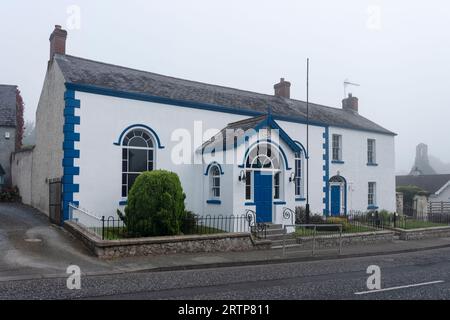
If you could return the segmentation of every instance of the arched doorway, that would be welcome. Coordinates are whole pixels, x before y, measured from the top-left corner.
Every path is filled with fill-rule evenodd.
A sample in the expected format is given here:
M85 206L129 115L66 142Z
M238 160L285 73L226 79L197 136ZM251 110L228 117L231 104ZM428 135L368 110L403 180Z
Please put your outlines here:
M284 197L283 182L283 165L282 156L277 147L268 142L262 142L251 149L246 159L245 164L247 181L250 181L250 185L253 184L253 202L256 208L256 217L258 222L263 222L268 223L273 222L273 211L274 201L280 200Z
M339 175L336 175L331 178L329 182L330 184L330 210L331 216L339 216L346 215L347 197L347 187L346 189L347 184L345 178Z

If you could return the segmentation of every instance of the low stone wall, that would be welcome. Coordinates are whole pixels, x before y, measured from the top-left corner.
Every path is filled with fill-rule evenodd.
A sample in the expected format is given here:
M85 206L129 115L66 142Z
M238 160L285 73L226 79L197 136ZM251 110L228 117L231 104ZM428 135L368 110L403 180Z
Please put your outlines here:
M402 229L393 229L397 234L401 240L416 240L432 238L443 238L450 237L450 227L444 226L446 227L435 227L415 229L408 230Z
M342 241L342 246L348 246L358 244L367 244L389 242L393 241L395 233L392 231L378 231L374 232L367 232L361 233L343 234L340 240L339 234L335 234L324 236L316 236L315 241L316 241L315 245L317 249L335 248L339 248L339 242ZM298 237L297 242L301 247L307 249L311 249L313 244L313 239L312 235L307 237Z
M86 246L93 254L102 259L110 259L124 257L158 255L182 253L221 252L260 250L270 249L271 245L271 241L254 241L250 233L230 233L207 235L174 236L115 240L100 240L98 237L77 224L69 221L64 223L64 227L72 234L86 245Z

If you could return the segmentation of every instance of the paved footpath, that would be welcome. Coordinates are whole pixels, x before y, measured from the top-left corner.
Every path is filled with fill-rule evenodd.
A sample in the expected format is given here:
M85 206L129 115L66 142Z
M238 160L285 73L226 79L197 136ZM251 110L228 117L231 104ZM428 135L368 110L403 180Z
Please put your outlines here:
M412 252L441 248L450 247L450 238L435 239L415 241L396 241L389 243L365 245L357 245L344 247L340 257L336 250L318 251L313 258L310 251L293 252L283 255L283 250L272 250L241 252L167 255L163 256L126 258L109 261L102 261L92 256L82 245L63 229L49 224L47 217L35 210L19 204L0 204L0 282L16 280L67 277L66 270L69 265L76 265L80 267L84 275L97 275L118 274L143 271L167 271L253 265L274 264L342 258L350 258Z

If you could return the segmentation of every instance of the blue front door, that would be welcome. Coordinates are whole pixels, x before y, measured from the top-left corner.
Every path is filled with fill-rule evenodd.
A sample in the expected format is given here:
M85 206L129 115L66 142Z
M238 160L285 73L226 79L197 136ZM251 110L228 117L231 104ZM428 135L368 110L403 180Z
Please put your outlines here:
M254 200L256 207L257 222L272 222L272 184L273 178L272 174L266 172L262 173L259 171L254 171Z
M334 216L340 216L341 212L341 190L340 186L331 186L331 215Z

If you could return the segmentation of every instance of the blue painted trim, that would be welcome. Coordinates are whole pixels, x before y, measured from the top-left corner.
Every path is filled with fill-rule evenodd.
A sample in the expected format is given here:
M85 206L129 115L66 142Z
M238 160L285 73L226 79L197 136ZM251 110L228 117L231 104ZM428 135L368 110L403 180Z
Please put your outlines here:
M142 101L159 103L181 107L193 108L239 115L253 116L257 116L265 114L265 112L259 112L251 110L243 110L238 107L229 107L217 105L196 102L180 100L149 95L146 94L134 93L106 88L97 86L82 84L77 84L68 82L65 84L67 89L83 92L95 94ZM273 119L295 123L307 124L307 119L302 117L282 116L276 115ZM332 125L335 127L346 128L359 131L368 132L372 132L392 136L398 135L394 133L383 133L376 131L370 130L356 129L349 126L342 126ZM317 121L311 121L310 119L309 124L314 126L325 127L329 126L329 124Z
M70 133L74 132L75 128L75 125L73 124L64 124L63 128L63 132L66 133L66 132Z
M272 204L277 205L286 205L286 202L284 201L274 201L274 203Z
M295 141L291 139L285 131L275 122L273 118L270 113L267 118L268 119L263 120L255 126L254 130L251 135L246 135L244 141L240 141L240 143L227 146L227 149L232 148L236 148L242 144L249 141L250 137L254 135L261 129L265 127L269 127L272 129L278 130L280 139L286 143L293 152L301 152L301 147ZM214 149L208 151L211 152L216 149ZM205 152L205 150L202 151Z
M368 208L366 209L371 210L375 210L379 209L379 207L375 205L371 205L373 206L368 206Z
M367 166L378 166L378 164L376 163L367 163Z
M295 201L298 202L302 202L306 201L306 198L296 198Z
M284 141L294 152L300 152L301 150L299 145L294 142L290 137L278 124L273 118L271 113L269 113L267 119L258 124L255 128L255 132L267 126L271 128L279 131L279 136L283 142Z
M219 200L207 200L207 204L216 205L221 205L222 202Z
M64 175L73 176L78 176L80 173L80 168L78 167L74 167L74 166L72 167L64 167Z
M81 104L80 105L80 100L72 99L65 99L66 107L71 108L80 108Z
M62 209L63 215L63 221L69 220L69 204L74 202L74 194L80 192L80 185L74 183L74 176L78 176L80 173L80 168L75 166L75 159L80 158L80 151L75 148L75 142L80 141L80 134L76 132L76 126L82 122L79 116L75 116L75 108L80 108L81 104L80 100L75 99L75 91L67 88L64 94L65 105L64 108L64 118L63 133L64 137L63 146L64 154L62 162L64 175L62 179L63 183L62 197L63 201L63 205Z
M63 158L62 163L63 167L74 167L74 158Z
M309 156L307 152L305 146L304 148L303 144L296 140L293 141L302 149L304 156L305 154L305 159L309 159Z
M71 99L75 99L75 90L66 90L64 94L64 99L67 100Z
M71 107L66 107L64 110L64 116L75 116L75 108Z
M288 160L286 154L282 148L281 146L276 143L271 141L270 139L265 139L267 140L259 140L254 143L250 146L248 147L244 156L243 162L240 166L239 164L239 168L245 168L246 161L250 151L252 150L252 148L261 143L268 143L276 147L281 153L284 159L287 172L288 171L293 169L290 166L289 168Z
M331 163L334 164L344 164L345 162L341 160L332 160Z
M224 175L224 171L222 169L221 165L217 162L213 162L209 164L207 168L205 173L203 174L206 176L208 176L210 168L213 166L218 166L218 167L220 171L221 175Z
M121 201L119 202L119 206L127 206L128 205L128 201L126 199L125 201Z
M79 133L71 132L65 132L65 139L66 141L70 141L79 142L80 140L80 135Z
M253 202L247 202L243 205L246 206L254 206L257 205Z
M329 190L330 186L329 179L330 179L329 174L329 166L330 168L329 159L329 128L325 126L325 132L323 133L323 137L324 141L323 148L324 153L323 158L324 164L323 168L324 170L324 174L323 178L324 186L323 190L324 194L323 202L325 206L325 210L324 208L323 213L325 216L328 216L330 211L329 194Z
M69 124L80 125L80 117L76 116L65 116L65 124Z
M66 149L65 151L64 149L64 158L69 158L76 159L80 158L80 151L78 150L70 150Z
M161 141L159 137L155 131L153 129L146 125L140 124L134 124L132 125L131 125L124 130L123 130L118 139L117 142L114 143L114 145L119 146L121 147L124 136L131 130L137 128L142 128L148 130L153 135L156 140L159 149L163 149L166 147L162 146Z

